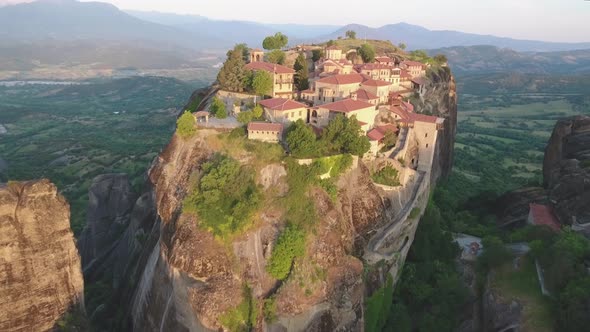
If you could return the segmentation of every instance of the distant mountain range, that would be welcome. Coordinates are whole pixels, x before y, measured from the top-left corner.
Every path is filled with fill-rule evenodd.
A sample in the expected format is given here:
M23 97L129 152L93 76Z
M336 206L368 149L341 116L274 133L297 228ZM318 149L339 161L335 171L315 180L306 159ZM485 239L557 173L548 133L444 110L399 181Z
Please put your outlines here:
M586 74L590 73L590 49L586 50L561 51L557 52L517 52L513 50L505 48L500 48L493 46L461 46L446 48L429 50L430 55L441 54L446 55L453 72L458 75L473 73L507 72L520 73L551 74L567 74L571 75L580 74Z
M535 52L560 51L582 49L590 49L590 43L560 43L525 40L521 40L485 35L466 33L455 31L442 31L430 30L420 26L403 23L397 23L383 26L378 28L373 28L357 24L352 24L345 26L330 34L321 37L319 40L334 39L344 35L347 30L354 30L357 34L357 38L378 39L389 40L396 44L402 42L406 44L409 49L433 49L446 47L459 46L489 45L504 48L508 48L522 52ZM500 22L497 24L504 24Z
M459 70L469 71L483 69L492 71L496 68L513 66L530 70L542 70L546 66L555 66L564 70L585 70L585 52L562 54L519 54L511 50L523 52L548 52L590 49L590 43L556 43L520 40L450 31L435 31L404 23L392 24L377 28L354 24L341 27L330 25L264 24L255 22L214 20L198 15L182 15L152 12L131 11L125 12L110 4L97 2L80 2L73 0L40 0L35 2L0 7L0 71L41 69L45 66L91 66L91 68L124 67L153 68L183 68L203 66L210 67L223 59L226 50L234 44L244 42L253 47L260 47L264 37L280 31L290 36L290 44L322 42L344 36L347 30L355 30L358 38L390 40L396 44L403 42L411 49L435 49L448 55L452 64ZM499 49L475 45L490 45ZM202 58L208 58L205 63L199 62ZM456 46L468 47L462 50Z

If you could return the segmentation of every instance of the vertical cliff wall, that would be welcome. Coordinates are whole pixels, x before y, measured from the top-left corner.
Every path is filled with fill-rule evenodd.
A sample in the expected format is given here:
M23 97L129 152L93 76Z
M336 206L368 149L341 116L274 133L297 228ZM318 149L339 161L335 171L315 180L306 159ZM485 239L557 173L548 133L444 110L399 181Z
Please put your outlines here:
M457 106L458 98L455 81L448 66L429 70L427 83L422 93L417 100L414 101L416 112L445 118L444 127L443 131L439 133L438 141L434 159L433 168L431 174L431 179L435 184L439 178L449 176L453 165L454 145L457 128Z
M544 185L548 191L549 201L553 203L555 211L559 218L561 223L570 225L578 223L582 224L590 223L590 177L590 116L577 116L561 120L557 122L545 151L543 167Z
M0 185L0 331L48 331L54 328L59 320L63 319L70 310L83 310L83 280L80 259L70 227L69 203L57 192L57 188L47 180L38 181Z

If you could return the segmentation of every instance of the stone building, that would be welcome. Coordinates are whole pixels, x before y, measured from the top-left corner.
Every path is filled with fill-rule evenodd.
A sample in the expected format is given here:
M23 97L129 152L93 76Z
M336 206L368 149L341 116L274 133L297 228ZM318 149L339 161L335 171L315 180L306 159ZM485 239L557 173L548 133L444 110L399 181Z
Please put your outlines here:
M348 118L355 116L360 123L362 128L365 133L373 126L377 112L375 105L361 100L346 99L322 105L312 111L310 119L312 124L318 127L325 127L336 115L341 114Z
M261 141L266 142L280 142L282 139L283 129L283 125L279 123L257 122L250 122L247 127L248 139Z
M270 97L277 98L293 99L294 76L295 72L292 68L276 64L264 62L251 62L244 67L248 70L257 71L262 70L271 74L273 78L273 88Z
M300 119L308 123L308 106L306 105L292 100L279 98L261 100L259 103L264 109L266 118L274 122L279 122L284 124L288 124L296 121Z

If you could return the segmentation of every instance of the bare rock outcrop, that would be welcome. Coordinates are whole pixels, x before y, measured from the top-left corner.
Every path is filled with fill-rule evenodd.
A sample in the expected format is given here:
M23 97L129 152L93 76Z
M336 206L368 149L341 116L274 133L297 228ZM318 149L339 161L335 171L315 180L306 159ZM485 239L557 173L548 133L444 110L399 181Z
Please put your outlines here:
M590 222L590 184L590 116L577 116L558 121L546 148L543 166L544 184L548 191L549 199L553 204L557 215L562 224L586 223Z
M58 321L70 311L75 309L83 311L83 294L84 284L82 275L80 258L70 226L70 216L69 205L54 185L47 180L19 183L11 183L0 187L0 331L48 331L53 329Z

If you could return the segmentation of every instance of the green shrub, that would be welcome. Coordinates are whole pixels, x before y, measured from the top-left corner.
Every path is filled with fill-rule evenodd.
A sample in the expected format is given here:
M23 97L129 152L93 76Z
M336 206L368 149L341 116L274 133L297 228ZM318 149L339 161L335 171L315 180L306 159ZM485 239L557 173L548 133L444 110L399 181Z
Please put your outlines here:
M370 332L380 332L384 328L387 321L387 318L391 308L393 299L393 282L391 276L388 275L386 285L376 291L366 300L365 307L365 331Z
M252 111L244 111L239 113L238 112L237 119L238 121L243 124L247 124L247 123L251 122L254 117L254 115Z
M290 223L280 235L273 251L266 270L276 279L283 280L289 276L294 259L303 256L305 252L305 248L306 236L304 230L297 226Z
M183 212L190 213L196 213L199 217L200 225L217 235L223 238L240 231L248 225L254 212L258 208L260 201L260 195L254 180L254 170L241 166L237 161L229 157L218 154L210 161L202 165L203 175L198 185L187 197L183 203Z
M231 139L235 139L242 138L246 137L247 133L246 128L244 127L239 127L232 129L232 130L229 134L229 138Z
M223 101L216 97L214 97L212 103L210 107L210 113L216 117L220 119L224 119L227 118L227 113L225 104Z
M420 216L420 208L416 207L412 209L409 215L410 220L411 219L414 219Z
M394 168L390 166L385 166L384 168L372 175L373 182L380 184L393 187L400 185L398 171Z
M186 111L178 118L177 123L177 132L179 136L183 138L187 138L191 136L196 132L195 123L195 119L192 114L188 111Z
M332 178L329 179L326 179L320 180L319 184L321 188L323 188L330 197L334 203L336 201L338 193L338 189Z
M271 323L275 322L277 319L276 306L276 302L274 297L269 298L264 300L263 308L263 312L264 318L266 322Z
M220 319L221 324L231 332L244 332L249 331L256 325L258 314L258 308L256 299L253 297L251 289L248 285L243 285L243 300L238 306L230 310L221 316Z

